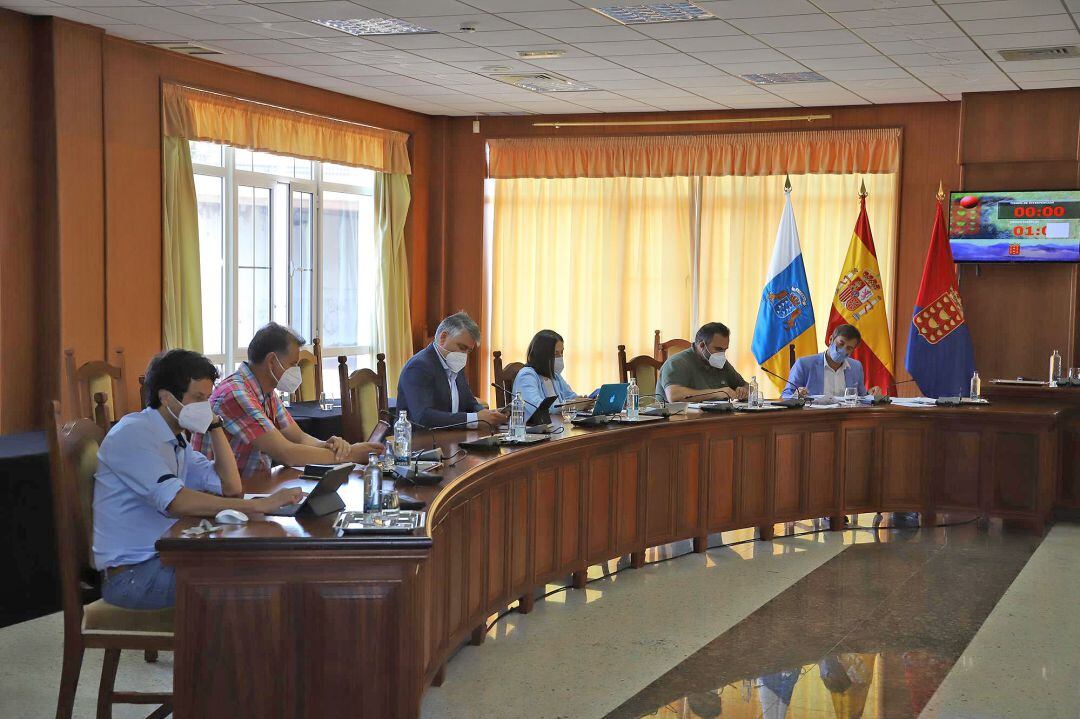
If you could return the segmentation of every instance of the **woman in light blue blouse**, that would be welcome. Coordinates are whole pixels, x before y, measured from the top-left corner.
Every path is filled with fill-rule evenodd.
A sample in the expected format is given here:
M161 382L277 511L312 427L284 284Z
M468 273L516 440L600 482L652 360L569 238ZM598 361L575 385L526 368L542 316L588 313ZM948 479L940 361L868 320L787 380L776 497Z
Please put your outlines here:
M563 366L564 340L559 334L551 330L541 330L534 336L528 348L526 365L518 372L513 385L513 393L520 393L526 404L526 413L529 417L546 397L557 396L553 410L558 410L562 404L578 397L574 391L562 376Z

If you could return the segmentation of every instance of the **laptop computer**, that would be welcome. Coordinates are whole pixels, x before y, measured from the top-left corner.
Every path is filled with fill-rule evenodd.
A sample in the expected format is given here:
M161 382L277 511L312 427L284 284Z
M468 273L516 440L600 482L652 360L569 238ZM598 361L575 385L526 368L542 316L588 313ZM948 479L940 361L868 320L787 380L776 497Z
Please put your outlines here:
M350 474L355 465L351 463L344 463L333 467L319 477L303 475L299 478L309 480L318 479L316 486L298 502L266 513L269 516L295 516L302 513L318 517L345 509L345 503L337 493L338 489L347 481ZM253 499L268 496L256 494L245 494L245 499Z
M621 412L625 406L629 385L624 383L602 385L596 393L596 400L591 415L580 416L570 419L573 424L579 426L592 426L608 422L611 415L615 415Z

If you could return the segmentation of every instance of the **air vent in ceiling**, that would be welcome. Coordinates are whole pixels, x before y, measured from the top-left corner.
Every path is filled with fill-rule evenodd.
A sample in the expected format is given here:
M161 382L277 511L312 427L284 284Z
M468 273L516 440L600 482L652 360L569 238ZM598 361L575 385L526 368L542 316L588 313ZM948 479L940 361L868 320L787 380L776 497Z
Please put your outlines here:
M740 76L746 80L757 85L768 85L781 84L804 83L829 82L827 78L815 72L792 72L788 73L764 73L744 74Z
M1063 58L1080 57L1080 46L1062 46L1058 47L1027 48L1003 50L998 52L1004 61L1022 61L1056 59Z
M152 41L147 43L160 48L187 55L198 56L223 54L222 52L201 46L193 43L181 41Z
M505 74L493 74L489 77L521 88L540 93L594 91L598 88L552 73L509 73Z
M394 18L374 18L370 19L315 19L311 22L356 36L383 35L425 34L432 34L436 31L411 22Z
M712 14L692 2L685 0L673 2L622 6L621 5L589 8L594 11L624 25L705 20L712 20L717 18Z

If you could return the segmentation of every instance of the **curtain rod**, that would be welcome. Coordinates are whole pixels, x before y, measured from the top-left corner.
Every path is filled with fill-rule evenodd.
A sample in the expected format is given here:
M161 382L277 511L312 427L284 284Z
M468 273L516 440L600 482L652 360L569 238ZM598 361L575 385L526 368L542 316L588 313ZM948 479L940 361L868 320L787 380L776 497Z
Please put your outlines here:
M764 117L672 120L658 121L611 121L605 122L599 121L539 122L533 123L533 127L553 127L557 129L563 127L593 127L616 126L690 125L719 124L770 122L793 121L805 121L810 122L823 119L831 119L831 114L820 114L818 115L778 116Z

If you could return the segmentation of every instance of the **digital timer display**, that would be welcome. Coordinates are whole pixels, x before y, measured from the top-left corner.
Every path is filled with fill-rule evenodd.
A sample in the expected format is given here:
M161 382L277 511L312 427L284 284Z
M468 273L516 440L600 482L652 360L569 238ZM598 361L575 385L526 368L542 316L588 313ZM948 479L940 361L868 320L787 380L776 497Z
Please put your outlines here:
M950 244L955 262L1080 262L1080 191L953 192L950 199Z

